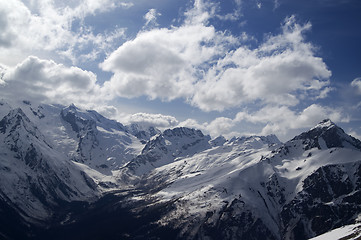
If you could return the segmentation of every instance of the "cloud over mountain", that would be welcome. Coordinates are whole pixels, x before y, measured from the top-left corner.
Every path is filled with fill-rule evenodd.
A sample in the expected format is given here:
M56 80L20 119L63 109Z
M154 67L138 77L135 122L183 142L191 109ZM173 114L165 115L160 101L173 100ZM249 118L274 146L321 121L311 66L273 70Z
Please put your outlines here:
M85 103L95 101L98 95L96 93L100 91L99 87L96 83L96 76L93 72L86 71L76 67L67 67L61 64L58 64L51 60L43 60L33 56L30 56L17 66L6 71L3 76L3 80L5 83L2 90L2 95L12 99L18 97L24 99L40 101L57 102L67 104L74 102L81 102Z
M283 126L281 133L287 135L288 129L295 129L299 126L309 126L328 116L334 121L347 122L359 121L361 84L357 74L351 73L352 77L337 86L341 79L337 73L333 75L335 64L328 65L327 55L312 35L320 29L319 22L291 11L286 14L279 14L284 5L277 1L262 4L258 2L246 3L239 0L223 1L211 1L195 0L171 4L157 1L151 4L146 1L133 2L110 0L99 2L93 0L57 1L3 1L0 5L0 65L0 93L5 98L21 100L25 99L47 102L74 103L82 107L95 109L109 117L113 118L152 123L158 126L191 126L199 128L213 135L223 134L276 133ZM264 22L258 32L253 32L248 14L265 13L271 9L278 18L272 23ZM285 124L281 116L286 116L290 124ZM165 105L173 107L160 110ZM158 111L164 115L152 114ZM349 129L355 133L360 130Z
M249 47L244 41L245 35L239 36L228 35L216 29L207 22L212 16L212 10L204 11L205 7L200 1L196 1L195 6L189 13L188 18L181 26L168 29L164 28L159 28L139 33L136 38L126 42L110 55L101 65L102 69L115 73L110 81L105 84L107 88L112 89L115 95L130 98L145 95L152 99L159 98L165 100L172 100L176 98L184 98L193 105L205 111L217 110L222 111L228 108L236 107L256 101L260 101L265 104L274 104L292 106L297 105L303 97L325 97L329 89L329 80L331 73L322 59L317 56L317 51L311 43L306 42L303 34L311 28L311 23L299 24L294 16L287 18L281 26L281 33L277 35L270 35L255 48ZM196 17L192 12L198 10L200 15Z

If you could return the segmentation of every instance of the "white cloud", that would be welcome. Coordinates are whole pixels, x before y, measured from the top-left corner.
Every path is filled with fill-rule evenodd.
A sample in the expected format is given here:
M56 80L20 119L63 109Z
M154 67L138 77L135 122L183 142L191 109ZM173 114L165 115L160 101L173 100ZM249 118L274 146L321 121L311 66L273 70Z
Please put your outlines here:
M219 117L209 122L200 123L194 119L188 119L179 123L179 126L183 126L200 129L213 137L221 135L225 136L229 138L233 136L264 135L274 134L284 141L288 140L301 131L314 126L321 121L328 118L335 122L349 122L350 120L349 116L343 112L343 109L338 109L320 106L321 105L313 104L300 111L292 110L286 106L266 106L253 112L240 112L233 118ZM253 125L252 129L245 127ZM260 127L253 127L257 125ZM241 128L244 130L240 132Z
M114 72L114 77L104 85L117 95L124 97L136 97L145 95L153 99L158 98L166 100L170 100L181 97L186 98L193 96L195 83L203 73L202 67L215 56L223 52L223 45L215 42L221 41L220 36L216 36L215 28L211 26L209 27L199 24L194 25L186 25L178 28L166 29L155 29L144 32L140 32L136 38L125 43L114 52L100 65L103 70Z
M234 120L240 122L244 121L252 123L260 123L265 124L260 134L264 135L271 134L275 134L281 137L286 137L290 130L295 129L301 129L305 128L312 127L322 120L328 118L335 122L350 122L349 116L344 113L342 109L331 108L322 106L315 104L313 104L302 110L298 112L291 109L285 106L267 106L255 112L250 113L246 112L239 112L236 116Z
M187 12L184 24L178 27L155 29L139 33L135 39L127 41L115 51L100 65L103 70L114 72L112 79L104 85L116 95L130 98L145 95L152 99L172 100L178 98L184 98L189 103L205 111L220 110L241 106L257 101L267 104L294 106L306 98L324 98L330 90L328 80L331 74L323 60L315 55L315 48L304 40L304 32L310 30L312 24L308 23L301 25L297 23L294 16L287 18L281 26L282 31L279 35L270 36L256 48L250 49L244 42L253 38L244 33L238 37L231 36L216 30L213 26L208 24L209 19L216 16L216 5L197 0L192 9Z
M229 136L235 132L240 125L249 124L261 124L264 128L255 134L265 135L273 133L283 138L288 137L289 130L307 127L311 127L324 118L329 118L336 122L348 122L349 118L344 113L342 109L325 107L315 104L313 104L300 111L292 110L289 106L267 105L258 110L250 112L240 112L233 118L219 117L209 122L200 123L193 119L188 119L180 123L174 116L158 114L138 113L121 117L115 107L109 106L109 102L113 100L113 96L108 92L108 87L101 87L96 81L96 76L93 72L85 71L76 67L67 67L49 60L43 60L36 57L29 57L14 68L9 68L1 66L0 71L2 82L0 89L1 96L8 99L28 100L37 102L56 103L67 105L73 103L82 107L95 109L108 116L121 118L121 122L130 123L140 123L143 125L150 125L162 128L169 128L177 126L185 126L199 129L215 137L219 135ZM240 134L249 135L249 130Z
M158 16L161 16L161 13L158 13L156 9L151 9L144 15L144 19L146 20L145 26L151 25L154 26L158 26L157 19Z
M234 1L235 7L233 8L233 12L225 14L225 15L216 14L215 16L219 19L225 21L239 21L240 19L243 15L241 11L242 9L242 2L240 0L236 0Z
M274 0L274 10L278 8L279 8L280 4L279 0Z
M322 59L314 56L314 50L311 44L304 42L302 33L310 28L310 23L302 26L296 23L294 17L287 19L282 27L283 31L281 35L272 36L264 43L257 48L252 50L242 45L234 51L227 54L223 59L219 59L217 65L209 69L204 80L196 84L196 89L195 94L192 100L193 104L206 111L215 110L222 110L259 100L267 104L270 103L284 105L294 105L298 104L301 94L310 96L319 97L320 93L329 83L328 78L332 75ZM323 98L326 93L322 92Z
M344 112L344 109L326 107L315 104L313 104L299 111L293 110L286 106L266 106L258 110L251 112L238 112L234 118L220 117L214 119L210 122L204 122L202 123L190 118L179 123L178 126L182 126L199 129L205 133L215 137L222 135L228 138L235 136L264 135L274 134L284 141L289 140L301 131L314 126L321 121L328 118L337 123L350 121L350 117Z
M126 123L137 123L142 125L143 126L154 126L158 128L168 128L176 126L178 124L178 120L175 117L167 115L157 114L141 113L137 113L135 114L129 115L124 119Z
M351 130L348 134L354 137L355 138L359 139L360 141L361 139L361 134L358 133L358 132Z
M218 117L209 123L206 128L207 128L207 131L213 136L225 135L230 132L235 125L234 120L229 118L223 117Z
M351 83L351 87L355 88L356 92L359 94L361 94L361 77L359 78L355 78Z
M99 2L92 0L66 2L62 1L39 0L27 1L11 0L13 1L3 1L0 5L0 25L2 30L0 34L0 47L2 51L0 58L0 62L13 66L21 61L30 55L36 55L44 57L67 57L75 62L79 54L84 58L91 53L92 49L96 48L99 52L92 52L99 55L100 50L105 51L111 51L115 41L120 39L124 34L124 29L115 27L113 31L104 33L94 34L92 29L84 25L83 21L86 16L93 15L100 12L108 11L117 7L124 5L116 1L108 0ZM79 22L79 26L72 24L76 21Z
M134 6L134 3L130 2L122 2L120 3L119 3L123 8L128 9Z
M179 123L178 126L198 129L202 131L206 134L210 134L213 137L217 137L221 135L228 137L231 134L235 134L232 130L232 129L236 124L237 122L233 119L228 118L224 117L219 117L212 120L209 124L208 122L200 123L197 120L193 119L188 119Z
M85 106L106 98L104 96L100 96L101 91L100 87L96 83L96 76L93 72L85 71L76 67L67 67L50 60L42 60L36 57L31 56L26 59L15 67L7 69L3 76L3 80L5 83L0 89L1 95L9 99L28 100L65 104L75 103L81 106Z

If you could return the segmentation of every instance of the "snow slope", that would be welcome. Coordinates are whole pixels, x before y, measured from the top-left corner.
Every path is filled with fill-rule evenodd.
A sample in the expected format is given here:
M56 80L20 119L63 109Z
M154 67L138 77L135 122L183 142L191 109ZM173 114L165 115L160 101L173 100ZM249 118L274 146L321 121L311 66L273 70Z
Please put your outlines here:
M361 235L361 224L359 223L357 224L347 225L333 230L331 231L311 239L309 240L355 240L360 239Z
M198 130L186 128L169 129L162 132L154 128L137 125L126 126L102 116L94 111L80 109L73 105L68 106L37 104L28 101L16 102L0 101L0 204L7 203L29 222L54 219L61 204L82 201L95 203L89 208L98 213L106 209L113 209L119 196L124 200L120 206L129 208L145 225L145 229L156 227L174 230L181 239L285 239L289 240L308 239L344 225L355 223L361 211L361 142L346 134L343 130L327 119L283 144L274 135L266 136L235 137L229 140L222 137L212 139ZM86 214L74 219L69 214L67 224L88 218ZM141 218L151 211L152 220Z
M140 153L144 145L138 138L129 133L127 128L120 123L106 118L92 110L82 110L73 105L66 107L54 104L41 104L39 105L25 100L20 102L1 100L0 103L0 117L4 116L12 109L17 108L21 108L26 115L39 129L53 149L64 155L68 159L77 163L76 165L89 175L91 175L96 183L104 188L105 191L110 190L116 186L116 179L119 169Z
M37 105L27 101L9 103L1 99L0 109L0 199L18 210L29 221L43 220L52 216L54 208L61 205L62 201L68 202L77 201L93 201L99 198L102 192L110 191L118 188L116 176L119 169L133 158L139 154L144 145L134 136L129 133L123 125L115 121L107 119L94 111L86 111L79 109L73 105L66 107L59 105Z
M1 173L0 184L0 199L18 208L23 216L28 219L43 220L49 217L52 213L51 208L56 206L62 201L95 200L99 194L95 185L92 185L92 180L82 171L69 161L67 161L65 156L57 151L48 143L46 138L19 107L10 111L0 122L0 169Z
M302 200L315 201L315 206L322 208L326 199L336 206L343 199L353 193L359 191L359 187L356 183L361 177L357 170L361 160L360 141L349 136L329 120L325 120L315 127L282 145L274 136L262 137L235 138L222 144L216 144L190 156L181 156L171 161L159 165L147 175L143 176L143 180L148 188L160 190L152 196L161 201L174 202L173 210L164 215L159 223L165 225L170 225L182 229L184 236L196 237L201 231L203 235L211 234L204 229L210 229L225 223L229 225L244 224L243 230L237 229L231 234L227 229L217 237L227 238L232 237L241 238L261 228L266 230L256 237L279 240L283 235L288 239L298 239L295 235L300 224L307 220L313 222L315 216L302 211L294 215L292 204L303 207ZM305 236L313 236L321 232L334 227L341 223L335 222L326 226L304 226ZM349 190L343 192L338 190L338 182L347 180L347 184L341 187ZM317 191L324 193L325 199L319 199ZM352 216L345 216L343 220L352 221ZM232 212L231 216L225 217L225 212ZM320 179L320 172L327 172ZM359 211L357 204L352 211ZM319 186L326 184L326 190ZM241 216L248 216L248 222ZM232 216L240 216L236 220ZM293 220L288 219L292 214ZM249 224L257 221L256 225Z
M178 160L183 157L189 157L195 154L211 147L210 142L210 137L205 135L199 130L192 129L181 127L180 128L168 129L161 133L156 135L150 139L144 147L141 153L126 166L130 170L137 175L141 175L147 173L155 168L163 166Z

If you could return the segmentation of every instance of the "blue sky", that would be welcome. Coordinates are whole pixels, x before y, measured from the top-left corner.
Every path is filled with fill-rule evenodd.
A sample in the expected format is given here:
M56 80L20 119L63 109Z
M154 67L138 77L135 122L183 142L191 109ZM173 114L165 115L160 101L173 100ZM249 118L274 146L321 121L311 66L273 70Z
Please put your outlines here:
M275 134L283 141L308 128L325 118L329 118L341 126L349 133L359 138L361 134L361 46L360 16L361 4L359 0L263 0L190 1L140 0L129 1L109 0L102 1L90 0L26 0L22 1L10 0L0 2L0 92L3 98L20 101L27 99L35 102L68 104L73 103L83 108L94 109L107 116L125 123L136 122L155 125L161 128L184 126L197 128L215 137L221 134L227 136L257 134Z

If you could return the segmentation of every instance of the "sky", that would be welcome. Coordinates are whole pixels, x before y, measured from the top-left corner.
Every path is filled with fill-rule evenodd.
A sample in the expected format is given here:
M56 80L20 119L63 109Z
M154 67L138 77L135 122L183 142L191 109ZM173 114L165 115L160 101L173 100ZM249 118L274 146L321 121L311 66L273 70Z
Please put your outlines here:
M162 129L183 126L199 129L213 137L223 135L229 138L233 136L275 134L284 142L328 117L354 137L361 138L361 4L360 0L209 0L179 0L175 1L155 0L61 0L9 0L0 2L0 98L16 101L27 100L38 103L74 104L84 109L94 109L106 116L126 124L137 123L156 126Z

